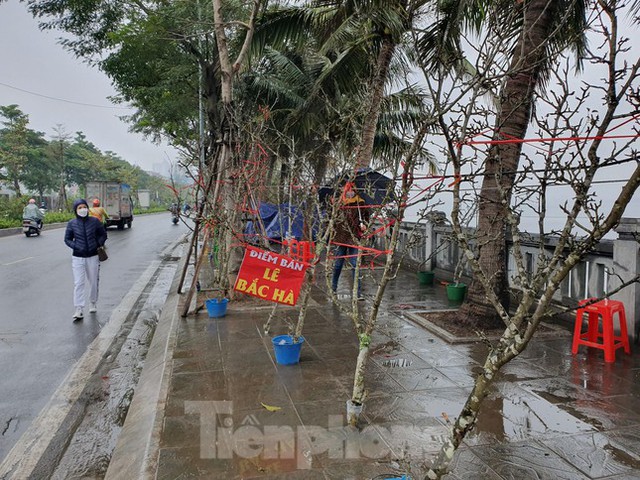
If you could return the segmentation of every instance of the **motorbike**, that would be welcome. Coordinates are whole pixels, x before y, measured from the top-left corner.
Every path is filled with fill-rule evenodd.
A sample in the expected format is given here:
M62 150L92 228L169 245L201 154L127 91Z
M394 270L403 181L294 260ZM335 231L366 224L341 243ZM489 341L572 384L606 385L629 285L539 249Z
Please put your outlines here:
M23 219L22 230L26 237L30 237L31 235L35 235L39 236L43 226L42 222L34 219Z
M177 206L173 205L173 206L169 208L169 210L172 216L172 224L177 225L179 221L179 217L180 213L179 209Z

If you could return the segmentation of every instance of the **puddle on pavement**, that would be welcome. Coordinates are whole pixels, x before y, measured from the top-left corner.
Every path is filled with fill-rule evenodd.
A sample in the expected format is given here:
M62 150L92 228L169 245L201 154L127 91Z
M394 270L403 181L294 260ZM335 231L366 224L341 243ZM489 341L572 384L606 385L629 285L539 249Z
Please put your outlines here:
M606 444L603 448L614 460L622 464L630 467L640 472L640 460L632 454L614 446L610 444Z
M26 336L30 332L26 331L19 331L17 332L0 332L0 342L6 344L7 346L11 346L11 344L21 343L23 339L22 337Z
M522 440L549 435L566 434L573 434L581 432L595 431L594 427L546 400L529 393L513 385L502 385L499 392L495 392L486 399L483 405L475 428L470 439L470 443L493 441L501 442Z

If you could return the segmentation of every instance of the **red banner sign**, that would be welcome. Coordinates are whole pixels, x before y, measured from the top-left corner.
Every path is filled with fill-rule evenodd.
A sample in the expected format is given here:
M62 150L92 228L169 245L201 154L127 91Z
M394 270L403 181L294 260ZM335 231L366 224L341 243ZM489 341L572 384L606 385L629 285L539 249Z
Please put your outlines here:
M266 300L287 305L295 305L302 285L308 264L279 254L258 249L248 245L234 286L234 290Z

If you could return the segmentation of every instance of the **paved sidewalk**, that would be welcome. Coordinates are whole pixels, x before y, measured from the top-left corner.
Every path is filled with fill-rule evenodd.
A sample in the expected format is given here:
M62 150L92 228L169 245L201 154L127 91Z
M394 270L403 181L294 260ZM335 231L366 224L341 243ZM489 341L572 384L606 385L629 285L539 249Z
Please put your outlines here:
M448 426L462 407L488 347L481 342L450 344L414 321L416 312L450 307L442 286L420 286L414 274L402 271L386 291L366 381L369 394L360 431L344 427L345 402L350 396L358 343L349 319L339 313L320 289L313 288L313 304L306 319L301 362L293 366L276 365L270 338L262 330L272 306L246 307L230 304L226 317L210 320L205 312L184 320L177 316L178 302L171 298L156 335L128 416L106 478L209 479L377 479L398 477L412 466L414 479L421 463L434 457ZM615 364L604 364L602 352L581 350L575 357L571 355L571 335L567 327L533 341L525 353L505 367L484 405L477 426L456 456L449 479L640 479L640 385L640 361L636 352L626 356L619 350ZM295 310L281 307L271 335L287 334L286 319L295 322Z

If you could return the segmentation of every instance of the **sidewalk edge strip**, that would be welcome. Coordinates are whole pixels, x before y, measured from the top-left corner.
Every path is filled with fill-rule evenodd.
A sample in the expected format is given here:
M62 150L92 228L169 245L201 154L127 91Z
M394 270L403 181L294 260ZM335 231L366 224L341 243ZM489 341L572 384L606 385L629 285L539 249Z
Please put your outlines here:
M164 306L135 391L126 419L110 461L104 480L116 480L124 478L155 478L164 411L172 372L172 353L175 346L178 321L178 306L180 296L176 293L177 285L185 259L183 256L176 273L170 293Z

